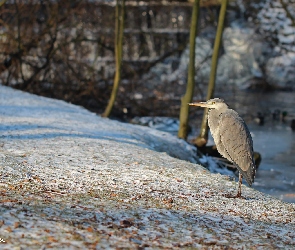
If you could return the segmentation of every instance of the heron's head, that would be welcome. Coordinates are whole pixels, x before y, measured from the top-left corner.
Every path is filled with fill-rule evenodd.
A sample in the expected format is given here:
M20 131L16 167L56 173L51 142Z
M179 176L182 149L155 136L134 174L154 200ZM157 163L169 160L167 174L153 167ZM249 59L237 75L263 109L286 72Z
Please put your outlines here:
M211 109L221 109L226 108L228 107L226 103L225 104L224 100L217 98L213 98L215 99L211 99L205 102L193 103L189 103L189 105L194 106L198 106Z

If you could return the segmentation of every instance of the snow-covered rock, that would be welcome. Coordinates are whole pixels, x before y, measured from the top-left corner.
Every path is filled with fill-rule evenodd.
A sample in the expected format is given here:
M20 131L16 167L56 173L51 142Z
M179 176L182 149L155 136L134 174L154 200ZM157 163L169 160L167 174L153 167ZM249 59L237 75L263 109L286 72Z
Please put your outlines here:
M277 87L291 89L295 89L295 73L294 69L295 53L295 22L294 24L295 16L295 1L293 0L286 1L274 0L259 1L261 2L259 4L251 3L249 4L257 15L248 14L253 18L257 24L257 29L264 38L264 44L271 44L273 48L272 56L264 63L265 67L265 76L268 83Z
M217 77L216 84L242 84L248 80L255 77L262 77L263 75L259 63L258 58L261 60L264 55L263 46L263 41L255 33L254 29L246 26L237 22L238 23L233 23L231 27L224 28L223 37L223 42L224 54L220 57L217 72Z
M252 21L256 19L257 23L241 19L232 18L230 24L224 29L222 41L222 53L219 59L217 71L216 84L237 84L243 87L243 84L248 84L250 79L265 79L270 85L281 88L290 88L294 89L295 84L293 79L295 79L294 63L295 41L295 32L294 19L295 21L294 1L288 4L286 2L267 0L258 4L254 3L250 5L257 10L257 16L251 18ZM161 83L165 84L168 82L176 81L181 85L186 82L189 59L189 46L186 47L181 56L178 68L175 71L172 66L172 61L168 60L158 64L148 73L143 78L152 84ZM196 75L195 79L199 86L207 87L211 66L211 57L212 53L215 29L206 28L209 30L196 38L196 58L195 62L196 70ZM238 0L241 11L245 13L244 5Z
M266 70L267 82L275 86L281 87L282 88L295 89L295 53L293 52L288 52L286 54L269 59L266 66Z
M260 25L259 30L274 40L274 43L277 49L284 54L287 52L295 52L295 43L294 45L295 37L295 26L294 22L295 14L294 9L295 5L295 1L285 1L271 0L267 0L260 6L258 6L258 10L257 19Z
M216 84L243 84L248 80L254 78L261 78L263 75L261 67L271 55L270 47L263 41L262 37L255 33L255 29L248 26L243 22L239 21L234 21L231 26L224 29L222 43L224 52L219 59L217 73ZM203 83L208 83L211 66L211 59L213 46L211 40L204 37L198 38L196 40L196 59L195 63L196 67L196 75L195 79L198 84ZM186 74L187 70L189 54L189 47L183 53L180 62L179 68L167 77L172 80L182 77Z

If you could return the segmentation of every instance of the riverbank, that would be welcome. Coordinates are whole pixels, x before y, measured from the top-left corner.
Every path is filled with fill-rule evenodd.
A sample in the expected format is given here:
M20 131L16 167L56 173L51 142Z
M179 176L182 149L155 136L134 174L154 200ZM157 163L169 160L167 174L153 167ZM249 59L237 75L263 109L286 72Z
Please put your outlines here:
M292 249L295 245L295 204L288 204L254 190L243 185L242 190L245 199L233 199L225 198L226 194L235 193L238 184L219 174L212 174L198 164L194 148L169 134L151 129L101 118L82 108L60 101L36 96L0 86L0 124L1 128L0 149L0 227L1 249L13 249L19 247L32 249L51 248L93 249L98 248L169 248L213 246L236 249L255 247Z

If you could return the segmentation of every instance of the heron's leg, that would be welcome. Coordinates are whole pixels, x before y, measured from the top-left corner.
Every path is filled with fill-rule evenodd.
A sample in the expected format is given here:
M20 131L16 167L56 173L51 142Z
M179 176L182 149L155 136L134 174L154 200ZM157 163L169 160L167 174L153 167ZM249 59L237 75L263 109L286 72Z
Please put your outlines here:
M242 175L239 171L239 182L237 183L239 183L237 196L235 197L241 197L241 191L242 179Z
M242 179L242 175L239 171L239 175L238 188L238 192L237 194L233 196L234 195L224 195L225 197L230 198L245 198L243 197L242 197L241 193Z

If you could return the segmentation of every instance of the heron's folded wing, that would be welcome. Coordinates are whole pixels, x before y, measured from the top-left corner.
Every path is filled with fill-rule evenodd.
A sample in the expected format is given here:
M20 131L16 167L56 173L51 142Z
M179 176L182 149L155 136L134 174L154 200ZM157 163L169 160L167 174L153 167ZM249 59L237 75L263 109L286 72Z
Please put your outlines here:
M246 124L245 123L234 110L228 110L221 114L219 122L220 138L225 149L232 160L241 170L248 173L247 176L253 181L255 173L255 168L253 158L253 144L251 136Z

